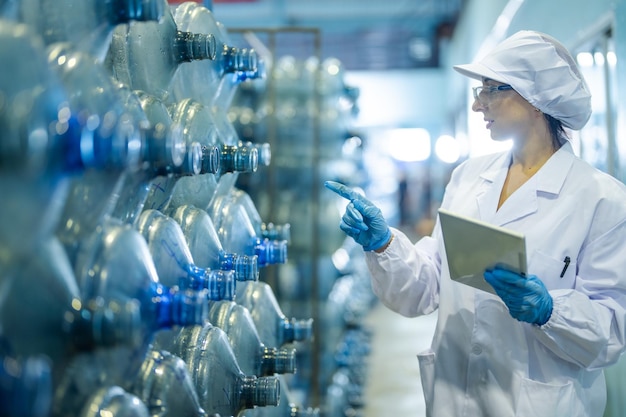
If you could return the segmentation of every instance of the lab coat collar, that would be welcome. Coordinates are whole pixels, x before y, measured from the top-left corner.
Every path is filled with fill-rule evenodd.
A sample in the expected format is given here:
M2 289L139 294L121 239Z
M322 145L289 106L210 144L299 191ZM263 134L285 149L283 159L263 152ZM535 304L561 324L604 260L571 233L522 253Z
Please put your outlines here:
M570 143L566 142L529 181L513 193L501 208L497 210L498 203L511 158L511 152L503 153L496 157L491 165L480 176L483 181L483 186L476 196L479 211L479 215L481 219L501 226L535 212L538 207L538 198L541 193L559 195L575 157Z

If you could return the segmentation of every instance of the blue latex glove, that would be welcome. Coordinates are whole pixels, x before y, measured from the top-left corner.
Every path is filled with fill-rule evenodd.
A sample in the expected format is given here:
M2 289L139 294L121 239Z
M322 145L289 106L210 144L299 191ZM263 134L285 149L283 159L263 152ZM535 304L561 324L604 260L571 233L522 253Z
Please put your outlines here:
M514 272L498 267L484 272L484 278L494 289L507 306L512 317L518 320L534 324L541 325L545 324L549 319L552 313L553 301L545 286L541 280L533 275L526 277Z
M340 225L340 229L362 246L367 251L377 250L385 246L391 240L391 232L382 214L380 209L367 199L358 193L342 184L332 181L326 181L324 185L327 188L350 201L342 218Z

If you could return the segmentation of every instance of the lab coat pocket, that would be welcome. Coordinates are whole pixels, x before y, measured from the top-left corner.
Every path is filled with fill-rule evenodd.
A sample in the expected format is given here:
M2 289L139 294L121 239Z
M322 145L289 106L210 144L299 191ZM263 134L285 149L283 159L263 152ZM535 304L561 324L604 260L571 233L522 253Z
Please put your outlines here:
M419 363L420 375L425 401L427 413L431 413L432 409L434 390L434 385L435 371L434 367L435 361L435 354L433 350L429 349L418 354L417 356Z
M568 289L573 288L576 272L576 259L573 257L567 257L567 259L558 259L537 250L533 254L530 260L529 267L529 274L536 275L546 286L549 290L556 289Z
M575 394L575 390L571 382L564 384L549 384L535 381L524 378L521 381L520 393L517 400L516 417L526 417L531 416L535 417L576 416L573 406L577 403Z

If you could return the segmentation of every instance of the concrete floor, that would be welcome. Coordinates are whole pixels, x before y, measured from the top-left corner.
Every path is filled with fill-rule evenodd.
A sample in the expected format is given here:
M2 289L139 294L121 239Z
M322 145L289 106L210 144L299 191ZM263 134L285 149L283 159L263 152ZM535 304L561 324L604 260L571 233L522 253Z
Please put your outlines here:
M416 354L428 348L430 344L436 321L436 312L430 315L411 319L398 315L378 302L366 319L365 324L372 331L371 352L368 364L368 376L365 387L365 407L362 411L362 417L400 416L407 417L425 417L425 408L420 379L419 368Z

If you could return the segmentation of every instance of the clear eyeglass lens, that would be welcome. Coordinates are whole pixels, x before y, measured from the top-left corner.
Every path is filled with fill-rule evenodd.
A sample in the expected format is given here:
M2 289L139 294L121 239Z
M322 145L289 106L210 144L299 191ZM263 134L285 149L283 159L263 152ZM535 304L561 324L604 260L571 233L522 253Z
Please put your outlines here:
M474 88L474 98L480 101L484 100L492 93L492 89L489 87L480 86Z
M473 88L473 92L474 98L480 102L485 102L489 101L496 92L503 91L509 88L500 88L493 86L479 86Z

